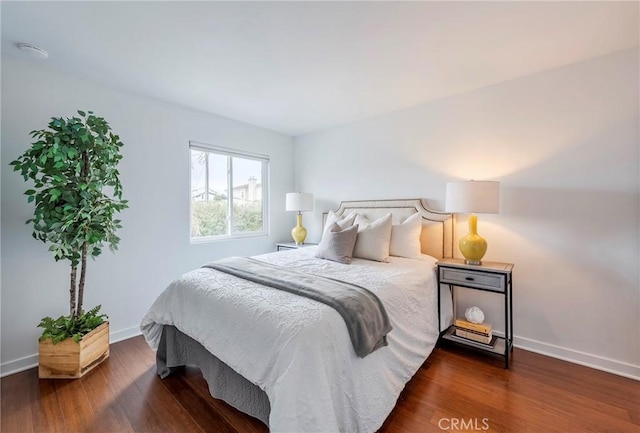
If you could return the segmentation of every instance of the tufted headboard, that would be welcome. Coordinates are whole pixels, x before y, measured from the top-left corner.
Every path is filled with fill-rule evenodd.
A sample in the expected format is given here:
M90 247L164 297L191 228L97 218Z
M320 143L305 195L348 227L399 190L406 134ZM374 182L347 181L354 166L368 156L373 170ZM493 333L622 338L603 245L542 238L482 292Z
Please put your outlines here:
M398 224L411 215L417 212L422 215L421 247L424 254L430 255L439 259L453 256L453 223L452 214L431 210L424 199L408 199L404 200L379 200L357 201L342 201L335 213L340 215L354 211L363 215L372 221L388 213L392 214L393 224ZM326 223L327 213L323 217L323 228Z

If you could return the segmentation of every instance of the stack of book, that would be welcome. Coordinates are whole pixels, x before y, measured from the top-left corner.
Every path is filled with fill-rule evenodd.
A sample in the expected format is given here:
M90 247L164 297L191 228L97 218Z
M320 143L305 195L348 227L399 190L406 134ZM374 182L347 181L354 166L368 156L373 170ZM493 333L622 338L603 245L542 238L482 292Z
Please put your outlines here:
M455 336L461 339L488 347L493 347L495 344L496 338L492 333L492 328L490 324L483 323L479 324L470 322L465 320L457 319L455 322Z

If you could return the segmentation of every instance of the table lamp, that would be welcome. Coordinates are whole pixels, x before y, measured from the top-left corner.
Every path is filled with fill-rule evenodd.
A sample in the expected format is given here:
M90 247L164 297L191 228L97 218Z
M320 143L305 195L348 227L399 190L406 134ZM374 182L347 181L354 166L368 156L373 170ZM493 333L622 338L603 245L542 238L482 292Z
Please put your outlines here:
M296 244L299 245L303 244L307 234L307 230L302 225L302 216L301 212L306 211L312 211L314 208L314 203L313 194L300 192L296 193L286 193L286 211L297 211L297 225L291 230L292 237Z
M495 181L472 181L448 182L446 188L446 203L445 208L447 212L458 213L465 213L470 214L468 218L469 228L469 233L459 241L459 248L462 254L465 258L465 263L471 265L482 265L481 260L485 254L487 249L487 241L477 234L477 218L476 213L498 213L499 209L499 182Z

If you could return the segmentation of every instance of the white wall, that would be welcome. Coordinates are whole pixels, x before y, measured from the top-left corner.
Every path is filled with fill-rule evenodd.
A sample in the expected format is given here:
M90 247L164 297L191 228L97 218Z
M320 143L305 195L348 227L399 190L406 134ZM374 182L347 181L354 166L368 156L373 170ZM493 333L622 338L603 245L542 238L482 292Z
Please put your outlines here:
M344 199L428 198L436 209L444 209L445 182L458 179L501 180L501 214L479 216L479 233L488 240L489 248L485 260L514 262L514 326L517 346L640 378L639 197L639 59L637 50L629 50L421 105L414 108L297 138L295 150L296 189L315 193L317 213L305 217L310 240L320 239L320 211L333 209ZM501 299L469 292L460 298L462 308L476 303L498 327L502 329ZM467 233L466 218L458 217L457 235Z
M123 338L137 333L140 320L154 299L173 278L206 262L228 255L251 255L275 250L275 242L287 239L295 219L283 210L285 194L293 189L293 141L291 137L223 118L112 90L46 70L46 64L33 61L29 63L2 57L2 109L1 150L2 208L1 257L2 270L1 314L2 374L36 363L37 341L40 331L36 326L42 317L68 314L68 266L66 262L55 263L45 245L32 239L30 227L23 222L32 216L32 205L27 204L23 193L28 185L7 165L31 144L28 131L45 128L52 116L72 116L78 109L91 110L106 118L125 145L120 169L125 198L129 200L130 208L121 214L124 227L119 233L122 243L114 255L107 250L93 262L89 262L86 285L85 308L100 304L110 316L112 339ZM271 156L270 171L271 235L262 237L189 245L189 140L230 147Z

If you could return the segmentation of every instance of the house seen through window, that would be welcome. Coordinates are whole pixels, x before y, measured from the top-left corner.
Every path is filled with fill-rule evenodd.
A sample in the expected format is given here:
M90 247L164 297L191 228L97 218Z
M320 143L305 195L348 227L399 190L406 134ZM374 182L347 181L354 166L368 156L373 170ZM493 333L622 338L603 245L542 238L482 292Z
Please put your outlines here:
M224 148L191 142L190 146L191 200L190 236L192 241L203 241L224 238L267 234L267 211L266 207L268 168L269 156L250 154Z

